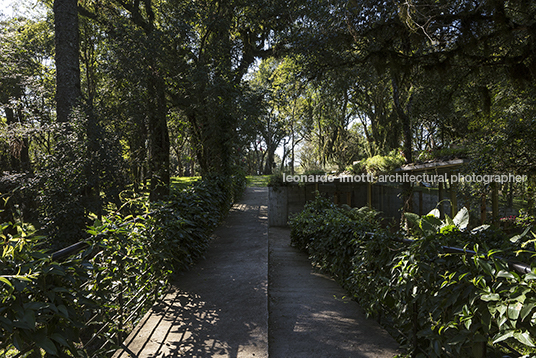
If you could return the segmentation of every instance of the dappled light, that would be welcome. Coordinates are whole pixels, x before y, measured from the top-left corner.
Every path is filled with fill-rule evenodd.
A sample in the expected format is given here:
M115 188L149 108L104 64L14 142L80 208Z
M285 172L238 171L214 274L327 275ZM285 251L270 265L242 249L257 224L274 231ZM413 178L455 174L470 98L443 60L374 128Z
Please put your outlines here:
M536 353L536 307L534 266L536 207L536 1L460 0L228 0L22 1L0 0L0 347L0 357L111 357L146 315L157 325L138 333L159 336L140 356L245 356L303 357L326 356L359 356L333 337L308 340L330 329L342 333L347 322L326 304L303 317L326 325L310 326L297 313L284 324L302 351L269 350L264 313L246 318L226 312L222 300L233 292L245 312L250 304L246 298L267 299L269 278L254 276L267 267L268 227L292 227L292 244L308 254L315 268L329 274L403 346L402 356L454 357L529 356ZM227 329L234 321L240 334L231 339L215 333ZM223 285L221 297L203 284ZM232 292L239 281L253 286ZM194 274L204 275L204 280L194 285Z

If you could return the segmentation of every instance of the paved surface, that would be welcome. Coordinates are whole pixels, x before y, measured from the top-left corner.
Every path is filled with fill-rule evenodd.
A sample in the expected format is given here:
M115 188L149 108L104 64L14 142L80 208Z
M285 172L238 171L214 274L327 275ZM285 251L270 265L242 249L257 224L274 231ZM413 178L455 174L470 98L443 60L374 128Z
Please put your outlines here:
M356 302L345 296L345 291L331 278L313 270L306 254L290 246L290 229L272 227L269 231L269 310L269 356L276 358L302 358L353 357L357 358L374 357L392 357L399 353L397 342L372 319L367 319L363 311Z
M356 303L342 298L344 293L333 280L312 271L306 256L289 246L289 229L271 228L268 236L267 217L267 188L248 188L242 201L234 206L224 224L216 230L213 242L204 259L188 272L179 275L166 296L144 318L125 342L125 349L115 353L114 358L138 357L270 357L274 358L391 357L396 354L396 343L373 321L367 320Z
M268 343L267 339L268 323L267 291L268 269L267 194L266 188L248 188L241 202L233 207L226 220L215 232L213 241L203 260L190 270L178 276L170 292L161 304L157 305L144 319L126 341L127 350L118 353L113 357L251 357L262 358L268 356Z

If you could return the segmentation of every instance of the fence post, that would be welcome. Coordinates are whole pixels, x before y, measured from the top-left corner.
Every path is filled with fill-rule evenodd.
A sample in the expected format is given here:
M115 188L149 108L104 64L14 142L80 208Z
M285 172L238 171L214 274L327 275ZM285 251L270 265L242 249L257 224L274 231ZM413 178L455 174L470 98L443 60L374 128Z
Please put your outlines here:
M492 219L494 224L498 224L499 220L499 206L498 191L498 187L496 182L492 182L491 184L492 192Z
M124 323L124 311L123 307L124 303L123 294L124 287L123 286L123 282L125 281L124 266L123 258L120 256L119 263L119 271L120 275L119 290L119 319L117 339L117 345L119 346L123 343L122 335Z
M440 217L444 217L444 206L443 202L444 196L444 184L443 182L439 182L438 187L438 194Z
M458 209L457 200L457 182L456 180L452 180L453 174L451 171L449 180L450 186L450 191L451 211L451 217L454 218L457 213Z
M417 337L418 329L418 307L416 297L412 305L412 325L413 330L412 334L413 346L412 358L414 358L417 356L418 346L418 335Z

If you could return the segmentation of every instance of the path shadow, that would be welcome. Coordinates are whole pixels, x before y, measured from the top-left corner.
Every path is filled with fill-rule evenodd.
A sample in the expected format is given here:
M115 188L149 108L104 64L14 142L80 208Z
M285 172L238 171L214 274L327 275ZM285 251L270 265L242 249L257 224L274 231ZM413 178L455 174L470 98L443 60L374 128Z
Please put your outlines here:
M267 357L267 259L266 190L261 190L248 188L240 203L234 206L225 222L216 230L213 241L205 256L191 271L178 274L165 297L147 314L125 342L123 349L115 354L114 358L134 357L139 358L152 357ZM260 200L258 195L264 195Z

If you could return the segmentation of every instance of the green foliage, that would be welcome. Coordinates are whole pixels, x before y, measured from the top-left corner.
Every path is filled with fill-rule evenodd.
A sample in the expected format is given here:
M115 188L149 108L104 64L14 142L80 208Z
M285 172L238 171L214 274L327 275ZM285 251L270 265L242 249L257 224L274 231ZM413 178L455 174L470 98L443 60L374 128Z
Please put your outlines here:
M276 173L271 175L270 174L267 184L267 186L271 187L276 188L280 186L286 185L286 184L283 180L283 173Z
M89 119L82 113L77 113L69 123L57 124L48 128L55 136L55 149L51 154L42 157L38 172L29 188L38 192L39 213L45 234L52 242L55 247L59 247L79 241L86 236L84 232L86 226L90 224L90 214L102 215L103 207L109 204L113 204L118 208L121 204L119 198L120 191L125 187L124 164L121 155L121 150L117 138L99 126L92 126L95 133L90 134L88 126ZM95 141L92 147L97 149L91 151L89 146L91 141Z
M190 186L202 177L196 176L191 176L189 177L175 177L171 178L171 185L172 189L176 190L180 190L185 189Z
M260 176L247 176L247 185L250 187L264 187L268 186L268 183L270 179L270 175L262 175Z
M319 197L291 220L291 243L306 251L314 264L334 276L359 302L368 314L379 318L408 350L431 357L484 357L484 352L495 355L500 354L504 343L526 353L533 352L536 329L536 288L534 284L535 275L531 273L522 275L510 269L503 258L514 258L528 262L532 259L534 252L518 251L503 234L490 229L476 233L461 230L466 224L467 213L463 210L454 218L442 223L433 213L417 219L416 224L433 227L424 238L406 244L399 239L400 235L377 229L380 225L373 212L363 209L349 211L335 206L327 200ZM477 254L448 254L443 251L443 246L456 246L474 250ZM456 228L452 230L440 230L442 226Z
M444 221L440 219L440 213L438 209L434 209L427 214L420 217L413 213L404 213L405 218L412 224L414 229L416 229L419 235L429 236L438 233L449 233L453 231L462 231L466 229L469 223L469 211L464 206L456 215L454 218L450 218L447 214ZM486 225L475 229L477 231L490 227Z
M440 160L449 160L459 158L467 158L469 154L469 150L466 148L443 148L441 149L435 149L425 150L420 152L417 157L417 161Z
M385 156L379 155L373 156L360 161L349 169L352 174L369 173L375 173L375 174L388 172L399 167L405 163L405 159L398 150L393 150L390 154Z
M3 242L1 259L0 288L0 332L3 338L0 344L0 350L6 350L13 346L23 353L40 347L50 356L66 356L85 357L89 353L102 357L110 356L120 334L127 333L137 321L124 321L127 316L136 309L135 317L140 318L164 289L171 274L176 270L187 268L203 254L210 240L210 233L226 214L234 198L239 195L245 184L244 177L237 176L233 178L217 177L198 181L164 201L142 205L149 214L137 216L109 215L87 229L89 248L62 261L52 259L50 253L44 251L41 237L28 238L23 225L17 225L17 235L2 234L9 224L0 224L0 238ZM112 344L100 349L107 342ZM139 203L132 207L141 208Z
M197 181L191 186L166 201L155 203L151 209L156 210L156 214L152 215L147 226L149 231L145 235L151 241L151 248L149 252L154 253L154 258L153 262L171 269L176 268L182 269L189 266L203 254L209 242L209 235L215 227L223 218L234 201L241 193L244 187L243 180L238 178L215 177Z
M526 210L522 209L520 209L519 214L514 220L515 224L523 228L532 227L536 224L536 218L532 215L529 214Z
M93 302L82 284L89 280L90 274L86 268L89 263L87 252L63 262L55 262L39 248L40 237L28 237L21 226L17 226L17 235L1 234L7 224L0 225L0 237L3 242L1 261L0 292L2 299L2 307L0 311L0 331L3 338L0 347L6 349L11 345L23 352L36 348L44 349L50 356L56 356L63 352L69 352L76 357L80 355L75 344L84 324L84 310L94 308Z
M0 222L5 222L12 221L14 217L27 222L37 222L36 200L37 192L32 186L33 176L27 173L13 173L0 176L0 211L4 209L4 212L0 212Z
M341 280L349 276L352 268L351 262L353 255L357 248L353 241L353 233L373 231L376 223L374 219L376 212L364 208L347 210L336 206L327 199L317 194L316 199L306 205L305 209L290 220L291 230L291 241L292 245L308 252L313 263Z

